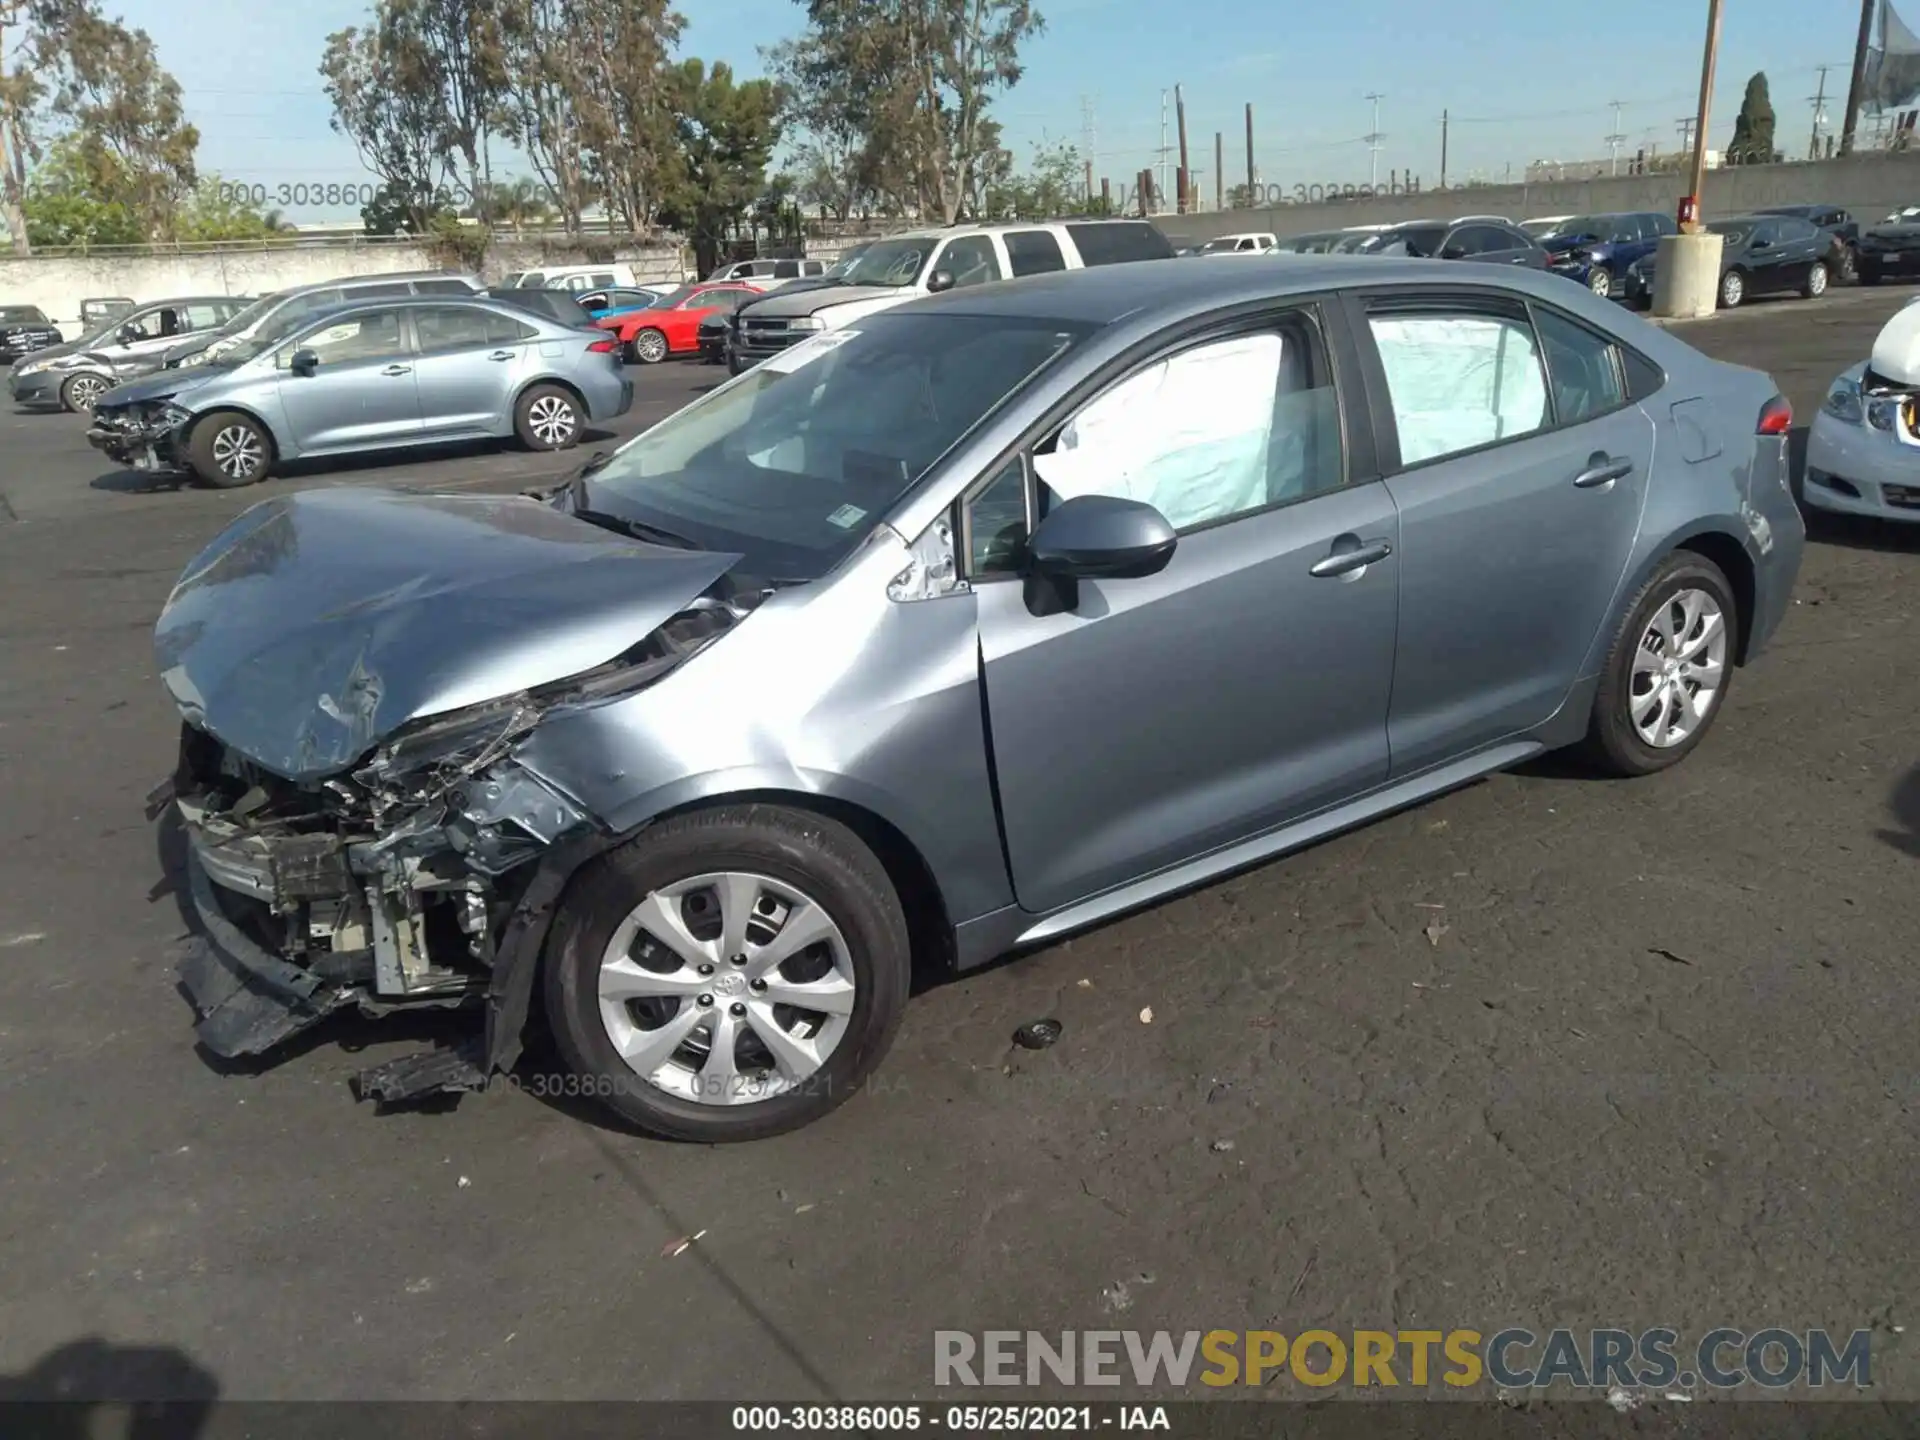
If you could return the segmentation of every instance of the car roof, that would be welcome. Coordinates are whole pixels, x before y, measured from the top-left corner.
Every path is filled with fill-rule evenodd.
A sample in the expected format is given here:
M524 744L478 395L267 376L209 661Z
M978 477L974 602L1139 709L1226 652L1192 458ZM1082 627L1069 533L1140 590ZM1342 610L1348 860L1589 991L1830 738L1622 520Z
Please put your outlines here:
M1100 326L1125 319L1169 323L1236 305L1361 286L1421 284L1454 288L1488 288L1546 298L1560 296L1568 286L1561 276L1500 266L1458 265L1433 260L1332 254L1303 254L1277 257L1272 264L1250 267L1230 256L1196 257L1183 265L1164 265L1152 272L1152 284L1144 284L1137 266L1156 262L1146 261L1047 273L952 291L911 301L884 314L911 312L1051 320Z
M344 276L291 287L274 293L275 298L287 298L315 291L421 280L458 280L474 283L470 275L454 272L421 270Z
M922 228L879 237L868 245L891 240L918 240L939 239L962 235L1001 233L1011 231L1039 229L1051 226L1085 225L1102 226L1125 225L1134 226L1147 225L1151 222L1135 217L1097 217L1081 218L1069 217L1064 219L955 224L951 226ZM1251 234L1266 232L1245 232Z

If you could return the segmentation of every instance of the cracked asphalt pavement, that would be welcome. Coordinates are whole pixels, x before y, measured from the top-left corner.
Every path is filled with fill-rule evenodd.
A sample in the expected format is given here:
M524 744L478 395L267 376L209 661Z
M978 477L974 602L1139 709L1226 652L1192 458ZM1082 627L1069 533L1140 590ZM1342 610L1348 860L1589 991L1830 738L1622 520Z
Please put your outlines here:
M171 766L177 721L154 675L149 628L182 563L230 516L279 487L377 484L512 491L580 462L480 447L304 474L244 493L158 488L102 471L75 417L0 411L0 816L0 1371L19 1375L68 1342L92 1340L186 1357L232 1398L931 1399L934 1329L1624 1327L1873 1327L1880 1396L1920 1398L1910 1325L1915 1272L1920 770L1916 531L1818 526L1785 627L1764 662L1738 676L1709 742L1675 772L1606 784L1552 759L918 997L874 1089L816 1127L775 1141L715 1150L653 1143L607 1128L583 1102L533 1093L550 1061L536 1054L521 1085L437 1109L381 1115L351 1098L349 1075L433 1039L436 1022L332 1024L273 1067L222 1073L198 1055L172 970L184 928L141 797ZM1772 371L1803 421L1907 292L1894 287L1754 306L1680 330L1707 352ZM643 372L624 434L682 404L715 371L675 364ZM168 1372L102 1359L80 1384L164 1391ZM1014 1029L1041 1016L1064 1024L1051 1049L1016 1048Z

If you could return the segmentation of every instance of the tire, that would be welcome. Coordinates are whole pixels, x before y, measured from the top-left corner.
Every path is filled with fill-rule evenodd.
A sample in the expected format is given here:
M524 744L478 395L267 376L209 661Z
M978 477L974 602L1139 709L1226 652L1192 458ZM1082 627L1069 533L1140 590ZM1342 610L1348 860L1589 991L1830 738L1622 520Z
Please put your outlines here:
M240 488L260 482L270 475L275 457L271 435L254 418L237 411L213 411L197 420L190 433L187 446L189 469L203 485L223 489Z
M112 387L112 382L97 374L84 371L64 379L59 392L59 401L62 409L71 413L90 413L99 397Z
M1810 299L1818 298L1826 292L1829 281L1829 273L1827 265L1821 261L1814 261L1809 265L1806 279L1801 288L1802 297Z
M703 1143L746 1141L788 1132L815 1122L849 1098L885 1056L903 1014L911 977L909 932L901 904L879 860L847 827L816 814L765 804L699 811L661 823L587 866L569 889L545 952L545 1001L559 1050L583 1093L593 1095L621 1119L657 1137ZM752 964L736 970L715 937L702 971L652 938L668 926L634 931L636 906L660 902L658 891L717 874L744 880L736 892L759 918L775 889L807 899L838 931L798 954L811 972L784 961L773 975L791 986L852 979L852 1005L819 1067L796 1084L768 1068L773 1051L760 1038L771 1025L787 1037L808 1024L817 1040L837 1019L753 998ZM620 962L629 978L676 970L685 985L716 988L622 1002L601 999L603 965L615 943L628 956L661 963ZM624 1029L630 1045L652 1030L673 1027L694 1044L669 1044L645 1073L623 1058L611 1036ZM700 886L674 899L685 949L703 915L717 927L726 907L715 892ZM726 1024L739 1071L710 1078L712 1027ZM700 1098L703 1085L710 1094L733 1093L734 1104ZM761 1084L787 1088L758 1099L752 1094Z
M651 327L637 332L628 345L632 362L645 365L659 364L668 358L669 348L664 333Z
M515 405L514 422L516 435L523 446L532 451L551 451L571 448L578 444L585 419L579 398L559 385L535 384L522 394Z
M1731 269L1724 273L1719 284L1717 295L1717 308L1723 309L1737 308L1745 298L1745 276L1739 269Z
M1589 290L1599 298L1605 299L1610 298L1613 285L1613 274L1604 266L1595 266L1590 271L1587 282Z
M1837 265L1833 278L1840 283L1855 282L1858 278L1858 257L1853 245L1843 242L1838 246L1836 255Z
M731 376L737 376L742 373L745 368L737 352L730 349L727 358L728 369Z
M1723 572L1708 559L1687 551L1670 554L1636 595L1611 643L1595 700L1586 745L1589 760L1604 773L1625 777L1646 776L1679 763L1698 745L1722 709L1734 670L1734 652L1741 621L1732 589ZM1697 706L1701 685L1688 691L1685 672L1664 683L1638 659L1644 647L1657 657L1667 646L1655 624L1663 620L1671 626L1686 615L1680 606L1701 595L1719 614L1718 640L1695 631L1691 652L1717 661L1716 680L1703 714L1674 704L1684 693L1689 706ZM1655 744L1660 718L1688 722L1678 738ZM1642 733L1640 723L1656 730L1652 738ZM1664 688L1669 698L1649 703Z

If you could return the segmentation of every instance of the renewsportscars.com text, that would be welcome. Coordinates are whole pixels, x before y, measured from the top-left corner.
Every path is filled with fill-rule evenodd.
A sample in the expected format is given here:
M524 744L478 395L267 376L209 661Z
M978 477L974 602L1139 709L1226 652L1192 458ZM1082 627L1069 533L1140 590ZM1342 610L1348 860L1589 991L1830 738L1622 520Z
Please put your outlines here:
M1635 1333L1621 1329L1531 1331L1512 1327L1486 1335L1476 1330L1306 1330L1290 1336L1279 1331L937 1331L934 1338L934 1379L937 1386L1136 1386L1141 1388L1257 1386L1288 1381L1307 1387L1470 1387L1488 1383L1506 1389L1672 1389L1849 1385L1862 1390L1871 1387L1870 1331L1859 1329L1841 1339L1824 1330L1716 1328L1688 1342L1673 1328L1657 1327Z

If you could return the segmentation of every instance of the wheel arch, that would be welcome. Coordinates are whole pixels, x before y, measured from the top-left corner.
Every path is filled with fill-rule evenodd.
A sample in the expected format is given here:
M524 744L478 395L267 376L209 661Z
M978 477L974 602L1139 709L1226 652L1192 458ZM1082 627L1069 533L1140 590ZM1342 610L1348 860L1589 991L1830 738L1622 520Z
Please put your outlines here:
M585 396L577 386L563 377L549 373L542 373L523 382L515 391L512 406L512 414L517 417L518 407L530 391L543 385L563 390L568 393L579 407L584 418L590 421L594 418Z
M1718 529L1702 529L1677 540L1668 550L1667 554L1690 553L1710 561L1725 575L1733 589L1737 613L1734 662L1743 667L1747 662L1757 603L1757 568L1745 544L1727 531Z

